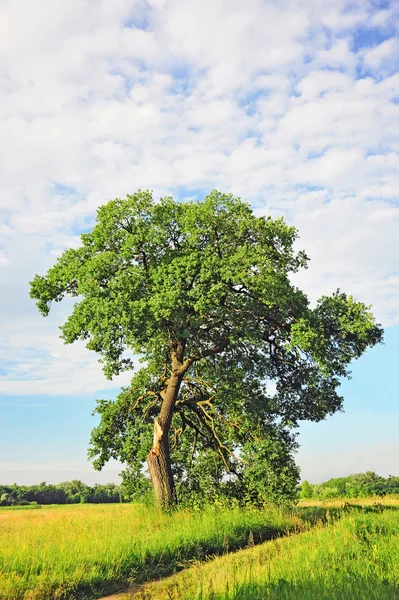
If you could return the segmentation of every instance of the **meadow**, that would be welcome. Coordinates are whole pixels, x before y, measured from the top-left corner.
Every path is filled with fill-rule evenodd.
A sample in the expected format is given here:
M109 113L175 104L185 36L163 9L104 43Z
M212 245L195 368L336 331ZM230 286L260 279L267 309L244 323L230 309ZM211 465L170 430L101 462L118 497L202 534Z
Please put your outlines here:
M98 598L132 582L142 582L170 575L180 569L190 561L203 559L207 556L220 554L246 546L249 539L259 542L298 528L300 524L299 519L275 509L264 511L216 508L199 511L182 510L173 514L162 514L154 509L138 504L48 506L32 510L0 510L0 600L28 600L87 599Z
M122 597L134 600L255 600L267 599L334 600L368 600L399 599L399 499L389 498L382 499L320 502L302 502L289 512L270 507L263 510L215 507L200 511L181 510L171 514L164 514L140 504L47 506L37 510L0 510L0 600L85 600L98 598L126 587L129 583L144 584Z
M146 585L137 593L126 595L125 599L136 600L353 600L394 600L399 598L399 501L370 505L370 501L363 500L362 504L350 506L335 502L323 507L300 507L298 512L303 514L306 523L314 523L307 531L286 536L237 553L221 557L202 565L198 565L163 581Z

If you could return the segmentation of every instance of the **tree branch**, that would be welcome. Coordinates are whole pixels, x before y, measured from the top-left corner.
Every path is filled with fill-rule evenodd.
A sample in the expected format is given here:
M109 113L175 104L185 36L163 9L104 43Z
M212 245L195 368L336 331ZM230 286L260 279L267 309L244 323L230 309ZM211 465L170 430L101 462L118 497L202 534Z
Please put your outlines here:
M192 356L186 359L182 364L178 370L176 374L184 374L193 363L198 361L204 358L218 354L224 351L229 344L229 340L225 339L220 342L213 347L206 350L197 355Z
M242 462L244 461L234 454L221 440L215 429L215 420L205 409L204 404L206 403L211 407L210 399L207 401L202 401L201 403L186 405L192 409L200 424L205 428L209 435L209 437L203 432L199 426L195 424L192 420L185 415L185 421L196 433L201 435L216 446L216 448L221 456L228 471L230 471L230 468L226 460L226 455L228 454L237 461Z

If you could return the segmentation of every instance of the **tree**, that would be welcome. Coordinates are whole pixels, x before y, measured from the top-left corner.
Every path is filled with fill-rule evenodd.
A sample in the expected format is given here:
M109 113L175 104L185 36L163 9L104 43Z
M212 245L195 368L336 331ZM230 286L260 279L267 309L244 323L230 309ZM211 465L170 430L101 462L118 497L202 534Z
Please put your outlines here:
M305 252L293 250L298 231L281 220L255 216L249 206L238 198L214 191L201 202L177 202L168 196L155 203L149 191L139 191L125 199L114 199L98 209L94 230L81 235L82 246L66 250L44 277L36 275L31 284L31 295L43 315L48 315L51 304L71 295L77 299L71 314L61 329L65 343L86 339L88 349L99 352L107 379L133 367L132 353L140 355L145 366L136 372L129 387L123 390L115 402L99 401L100 426L93 432L91 455L99 469L111 456L122 459L138 476L146 454L156 501L166 508L175 502L174 475L184 481L189 475L190 461L207 452L216 452L226 472L232 471L243 482L249 461L270 461L270 473L278 471L279 457L285 456L286 469L296 445L291 430L301 418L318 421L340 409L343 401L337 392L340 377L348 376L348 364L382 339L382 329L376 324L368 307L339 291L328 297L322 297L313 309L304 293L290 283L289 275L308 265ZM252 466L252 484L262 470L262 464ZM171 446L181 462L171 463Z
M11 494L7 493L3 493L0 497L0 506L8 506L12 504L12 498Z
M300 496L303 499L308 499L312 498L313 494L313 488L311 484L310 484L308 480L304 480L301 485L301 489Z

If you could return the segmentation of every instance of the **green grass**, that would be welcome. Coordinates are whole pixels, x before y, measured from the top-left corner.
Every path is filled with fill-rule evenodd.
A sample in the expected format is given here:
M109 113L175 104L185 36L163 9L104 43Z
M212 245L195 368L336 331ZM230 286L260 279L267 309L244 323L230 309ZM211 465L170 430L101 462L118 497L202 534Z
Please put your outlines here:
M37 504L38 505L20 505L6 506L2 506L0 507L0 511L7 511L24 510L41 509L41 505Z
M399 600L399 507L397 501L380 503L301 505L289 514L270 508L264 511L212 508L200 512L184 510L167 516L142 505L73 505L44 507L40 510L0 510L0 600L82 600L100 597L134 581L140 583L176 574L157 583L147 584L137 593L129 596L138 600L325 600ZM268 539L272 540L235 553L227 553ZM216 555L225 555L211 560Z
M219 558L205 565L199 565L164 581L146 586L139 593L131 595L131 599L158 600L165 598L172 600L366 600L394 600L399 598L399 513L396 507L377 506L369 508L358 506L352 512L346 507L339 520L339 512L332 516L326 510L324 521L305 532L268 542L254 548Z
M232 509L209 509L202 512L181 511L167 516L141 505L118 504L114 505L76 505L53 507L44 507L40 510L0 511L0 600L32 600L83 599L99 597L131 581L142 582L172 574L191 560L203 560L206 556L219 554L245 546L252 537L255 542L271 538L300 526L298 517L285 515L276 510L259 511Z

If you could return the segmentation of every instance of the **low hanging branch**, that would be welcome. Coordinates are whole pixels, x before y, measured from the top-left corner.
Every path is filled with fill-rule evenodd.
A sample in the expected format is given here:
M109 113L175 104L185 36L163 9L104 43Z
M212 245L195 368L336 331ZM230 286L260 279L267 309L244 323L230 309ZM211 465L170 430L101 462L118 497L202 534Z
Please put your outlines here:
M208 383L197 379L189 378L185 383L189 389L183 396L182 400L176 402L176 410L180 411L185 408L189 409L194 414L197 419L197 426L183 411L181 415L183 421L195 430L196 436L201 435L206 438L209 443L217 448L219 452L222 452L222 458L225 465L229 470L225 458L227 454L236 461L243 462L238 456L222 442L217 432L215 422L215 418L225 425L238 429L239 425L231 422L223 418L216 410L212 402L216 395L216 393L206 398L205 387L211 387ZM211 415L206 409L206 405L212 411ZM203 427L206 432L204 434Z

